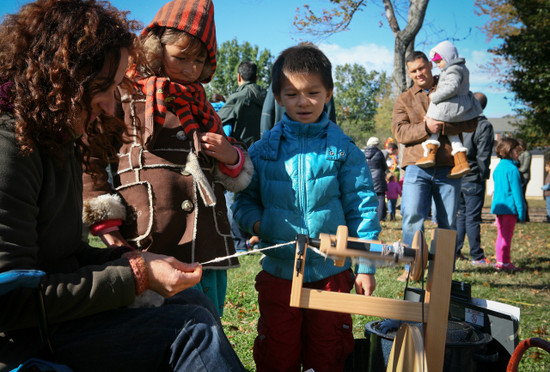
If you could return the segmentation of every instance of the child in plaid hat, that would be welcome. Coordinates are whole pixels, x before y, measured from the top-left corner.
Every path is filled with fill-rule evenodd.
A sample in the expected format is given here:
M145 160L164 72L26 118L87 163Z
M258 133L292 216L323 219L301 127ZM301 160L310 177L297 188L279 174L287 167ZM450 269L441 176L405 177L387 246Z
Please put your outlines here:
M95 174L84 177L84 221L91 226L91 232L100 236L107 245L132 245L139 249L171 255L184 262L203 262L233 254L235 250L227 216L224 190L237 192L245 188L251 180L252 168L245 146L225 136L219 118L208 101L202 84L210 81L216 68L216 38L212 0L174 0L164 5L140 35L143 47L143 60L138 59L127 74L132 84L120 90L120 118L126 122L128 132L127 143L119 144L113 188L108 183L104 164L95 168ZM227 283L227 269L238 266L238 260L234 258L206 265L199 286L211 299L222 315Z

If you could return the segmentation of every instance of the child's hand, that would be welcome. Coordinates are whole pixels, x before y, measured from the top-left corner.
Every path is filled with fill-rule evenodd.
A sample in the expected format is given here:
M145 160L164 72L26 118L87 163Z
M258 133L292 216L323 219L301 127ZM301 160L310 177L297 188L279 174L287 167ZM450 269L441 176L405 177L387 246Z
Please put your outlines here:
M363 294L369 297L374 292L376 285L376 280L374 274L357 274L355 281L356 294Z
M199 139L201 142L202 150L208 155L227 165L232 165L236 164L239 159L239 156L237 151L228 141L225 136L217 133L208 132L199 134Z

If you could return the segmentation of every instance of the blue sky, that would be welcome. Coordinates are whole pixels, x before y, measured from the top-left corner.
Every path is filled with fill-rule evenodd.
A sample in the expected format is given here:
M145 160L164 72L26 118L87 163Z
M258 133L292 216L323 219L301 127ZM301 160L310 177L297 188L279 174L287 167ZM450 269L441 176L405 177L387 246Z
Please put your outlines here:
M487 94L489 102L485 112L488 117L500 117L514 114L512 100L513 96L497 83L497 77L481 70L480 66L487 64L491 57L487 50L497 45L495 40L487 42L485 34L478 28L487 22L488 18L474 15L474 0L459 0L453 1L431 0L428 6L423 28L416 39L416 48L428 54L430 49L441 41L452 38L461 56L465 58L470 71L470 83L472 91L481 91ZM264 49L268 49L275 57L284 49L302 40L311 40L312 36L296 33L292 24L298 6L307 3L315 10L328 5L328 0L214 0L218 44L236 37L239 43L247 41ZM369 70L392 72L394 38L385 18L382 1L369 1L367 7L355 17L350 26L350 31L340 33L321 41L314 40L335 65L350 63L362 64ZM110 0L114 6L131 12L131 17L147 24L164 2L149 0ZM29 0L0 0L0 15L14 12ZM404 22L400 19L400 26L404 28ZM435 66L435 74L439 71Z

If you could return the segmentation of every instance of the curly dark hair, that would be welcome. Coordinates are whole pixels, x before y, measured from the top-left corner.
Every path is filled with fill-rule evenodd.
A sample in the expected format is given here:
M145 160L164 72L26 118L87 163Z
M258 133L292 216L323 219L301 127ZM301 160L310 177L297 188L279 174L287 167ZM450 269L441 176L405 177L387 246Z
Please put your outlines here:
M13 105L16 138L22 154L31 154L38 145L56 157L62 157L64 145L74 140L74 129L82 125L82 116L86 111L89 117L91 110L90 104L94 94L105 91L114 84L114 78L120 62L121 48L127 48L132 57L138 49L137 37L134 32L142 28L139 23L126 18L128 12L120 11L105 1L87 0L37 0L21 7L18 13L5 16L0 27L0 83L13 83L8 92L13 96L9 100ZM89 147L96 147L94 153L107 157L107 152L112 151L112 135L120 137L122 124L102 117L84 125L88 138ZM109 72L107 78L99 78L98 74L105 66Z

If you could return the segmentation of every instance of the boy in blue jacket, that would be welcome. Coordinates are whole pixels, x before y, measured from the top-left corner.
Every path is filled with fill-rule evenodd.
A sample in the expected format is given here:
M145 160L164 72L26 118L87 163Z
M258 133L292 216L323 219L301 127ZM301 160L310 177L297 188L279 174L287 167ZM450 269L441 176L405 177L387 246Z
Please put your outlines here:
M323 112L324 104L330 100L333 89L330 60L317 48L309 44L301 44L283 51L272 67L273 92L278 102L287 112L279 122L248 150L255 169L252 180L247 188L237 196L232 208L236 219L243 229L260 237L262 247L293 241L298 233L317 238L320 233L335 234L339 225L347 225L350 236L366 239L377 239L381 230L376 211L378 203L370 172L361 150ZM295 250L294 245L290 244L279 248L265 251L266 256L256 280L260 313L257 336L254 346L254 357L258 371L296 371L312 369L318 372L343 370L345 359L353 349L352 319L349 314L289 307ZM310 251L307 256L304 272L304 287L341 292L350 292L355 281L357 293L369 295L375 290L374 266L359 264L354 276L349 259L343 267L335 267L332 261Z

